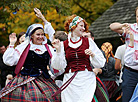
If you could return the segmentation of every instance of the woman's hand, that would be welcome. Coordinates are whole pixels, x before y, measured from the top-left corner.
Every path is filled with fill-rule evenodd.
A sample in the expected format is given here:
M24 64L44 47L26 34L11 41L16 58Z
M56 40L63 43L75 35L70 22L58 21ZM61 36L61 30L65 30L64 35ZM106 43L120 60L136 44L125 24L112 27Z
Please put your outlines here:
M57 49L55 50L58 52L60 52L61 46L60 40L58 39L54 39L52 43L53 47Z
M85 52L86 55L91 55L89 56L94 57L94 53L89 49L86 49Z
M47 22L47 21L41 12L38 8L34 8L34 11L37 17L43 20L43 22Z
M16 33L13 33L9 35L9 37L10 45L14 45L17 40Z
M102 73L102 69L100 68L94 68L93 71L97 77L98 72L100 75Z

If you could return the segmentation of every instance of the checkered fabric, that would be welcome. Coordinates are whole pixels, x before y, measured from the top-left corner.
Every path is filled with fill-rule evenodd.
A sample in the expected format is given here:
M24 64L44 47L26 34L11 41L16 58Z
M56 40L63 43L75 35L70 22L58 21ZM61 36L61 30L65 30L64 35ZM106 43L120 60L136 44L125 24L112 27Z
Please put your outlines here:
M14 77L12 81L10 81L4 89L5 89L5 90L15 86L16 85L17 85L19 86L17 88L12 91L1 98L2 102L10 102L8 101L13 102L61 102L60 95L60 94L54 97L51 96L52 94L56 92L58 88L54 82L51 78L47 79L45 79L42 75L30 81L27 81L27 82L28 83L19 85L22 82L25 82L25 80L29 79L31 77L27 76L23 76L20 74L18 74L18 75Z
M101 49L103 51L104 51L106 58L108 64L108 58L111 57L109 56L114 57L113 53L112 52L113 48L111 43L107 42L106 42L102 44Z

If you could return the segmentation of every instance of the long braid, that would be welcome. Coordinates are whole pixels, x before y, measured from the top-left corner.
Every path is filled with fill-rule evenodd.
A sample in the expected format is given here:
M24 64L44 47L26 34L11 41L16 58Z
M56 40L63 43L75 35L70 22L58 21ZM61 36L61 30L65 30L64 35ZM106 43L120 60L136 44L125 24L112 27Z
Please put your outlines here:
M102 51L104 51L106 58L108 64L108 60L110 56L113 57L115 56L113 55L112 50L113 48L111 44L112 43L107 42L103 43L101 47Z

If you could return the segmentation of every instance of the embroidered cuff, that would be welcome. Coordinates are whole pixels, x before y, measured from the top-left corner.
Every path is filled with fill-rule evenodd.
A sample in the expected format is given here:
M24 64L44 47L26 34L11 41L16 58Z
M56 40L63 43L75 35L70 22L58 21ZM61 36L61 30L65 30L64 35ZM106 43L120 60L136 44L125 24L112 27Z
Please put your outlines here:
M134 46L127 45L129 46L127 47L134 48Z
M9 45L8 48L14 48L14 45Z

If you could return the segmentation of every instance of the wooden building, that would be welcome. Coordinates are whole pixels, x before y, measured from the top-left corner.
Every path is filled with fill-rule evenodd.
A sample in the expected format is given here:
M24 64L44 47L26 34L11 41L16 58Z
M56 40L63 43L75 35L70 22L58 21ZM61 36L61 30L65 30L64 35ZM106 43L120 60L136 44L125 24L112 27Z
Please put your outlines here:
M95 41L99 48L100 48L103 43L106 42L110 42L113 46L113 53L115 53L117 47L122 44L122 43L120 39L119 34L116 33L112 31L109 27L110 24L114 22L127 23L135 23L136 21L135 13L135 9L138 5L138 0L118 0L114 5L104 12L102 16L101 16L92 23L89 29L90 30L94 33L95 39Z

